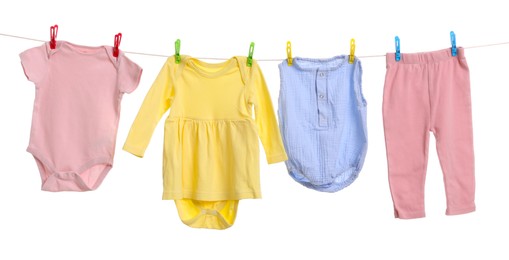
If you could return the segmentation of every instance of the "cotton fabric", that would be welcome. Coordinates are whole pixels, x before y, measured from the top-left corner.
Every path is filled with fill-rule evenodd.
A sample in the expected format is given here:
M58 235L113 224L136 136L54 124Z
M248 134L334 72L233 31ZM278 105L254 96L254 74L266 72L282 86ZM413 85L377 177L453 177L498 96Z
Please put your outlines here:
M336 192L348 186L356 180L362 168L367 150L367 104L362 92L362 70L361 63L356 57L352 65L348 61L348 56L343 55L327 59L294 58L292 67L288 65L287 61L283 61L279 66L281 81L278 112L281 132L283 140L289 159L286 164L290 176L296 181L304 186L318 191L329 192Z
M26 77L35 84L36 88L29 145L27 149L34 157L38 166L42 181L42 191L87 191L97 189L113 165L121 101L124 93L130 93L137 88L143 69L120 52L118 59L113 56L112 46L91 47L78 45L58 40L55 49L51 49L49 43L24 51L20 55L21 61Z
M284 161L287 157L282 143L269 92L257 61L250 67L246 66L246 57L233 57L225 62L213 64L204 62L188 56L182 56L182 61L178 65L173 56L168 58L145 98L131 129L123 149L137 156L143 157L155 127L162 116L172 107L165 121L163 172L163 199L175 201L181 220L190 227L221 229L230 227L234 223L239 199L261 198L259 172L259 159L258 136L263 144L268 163Z
M475 211L475 186L473 136L469 71L463 48L457 48L457 56L452 56L450 48L432 52L402 54L400 62L396 62L394 53L387 53L387 70L385 82L383 102L383 115L389 178L395 217L407 219L425 217L424 194L430 132L434 134L436 141L436 147L443 173L447 200L447 215L463 214Z

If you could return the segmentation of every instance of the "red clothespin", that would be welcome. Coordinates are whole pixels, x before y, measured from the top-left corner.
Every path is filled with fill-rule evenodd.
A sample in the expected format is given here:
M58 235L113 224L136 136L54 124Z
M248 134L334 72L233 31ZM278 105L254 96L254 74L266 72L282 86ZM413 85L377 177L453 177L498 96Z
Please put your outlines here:
M114 39L113 56L117 58L118 58L119 54L119 46L121 41L122 35L123 34L119 33L117 34L116 34Z
M55 25L50 27L50 47L51 49L55 49L56 47L56 39L58 31L58 25Z

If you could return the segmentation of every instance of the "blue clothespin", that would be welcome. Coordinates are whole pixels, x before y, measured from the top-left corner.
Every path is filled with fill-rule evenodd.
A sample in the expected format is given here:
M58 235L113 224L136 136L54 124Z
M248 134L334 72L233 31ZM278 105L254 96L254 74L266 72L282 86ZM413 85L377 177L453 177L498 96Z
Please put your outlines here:
M395 58L396 61L400 61L401 60L400 45L400 40L398 36L396 36L395 39L395 45L396 49Z
M450 33L451 44L452 46L451 50L452 52L452 56L456 56L457 55L456 40L455 34L452 30Z

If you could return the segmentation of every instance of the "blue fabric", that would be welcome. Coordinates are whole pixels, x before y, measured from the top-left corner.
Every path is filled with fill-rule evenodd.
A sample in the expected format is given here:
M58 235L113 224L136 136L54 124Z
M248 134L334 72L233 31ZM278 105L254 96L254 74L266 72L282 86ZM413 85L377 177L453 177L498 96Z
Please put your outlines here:
M350 185L357 177L362 168L367 150L366 102L363 96L361 87L362 69L360 62L356 57L353 64L348 63L348 56L344 55L326 59L310 59L297 57L293 59L293 66L289 66L286 60L279 64L281 82L278 112L281 134L289 158L286 162L287 169L292 178L306 187L320 191L329 192L336 192Z

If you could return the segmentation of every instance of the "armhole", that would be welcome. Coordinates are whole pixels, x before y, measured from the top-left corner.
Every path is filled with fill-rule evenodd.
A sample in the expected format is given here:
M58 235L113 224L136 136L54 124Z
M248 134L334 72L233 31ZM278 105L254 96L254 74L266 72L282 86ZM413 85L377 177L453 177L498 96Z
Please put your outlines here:
M285 83L284 76L284 70L283 66L288 66L287 63L288 65L287 61L284 61L278 65L279 72L280 84L280 92L279 90L280 94L284 88L284 81Z
M361 62L357 57L356 60L354 70L354 80L355 88L357 93L359 105L361 107L366 107L367 103L362 90L362 76L363 72Z

